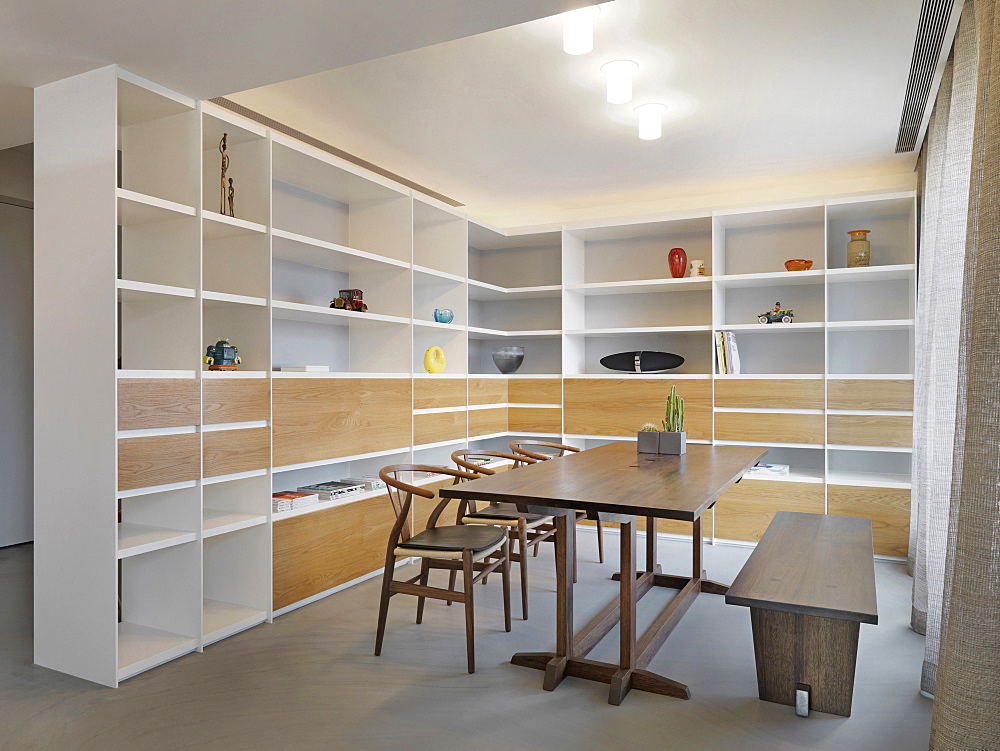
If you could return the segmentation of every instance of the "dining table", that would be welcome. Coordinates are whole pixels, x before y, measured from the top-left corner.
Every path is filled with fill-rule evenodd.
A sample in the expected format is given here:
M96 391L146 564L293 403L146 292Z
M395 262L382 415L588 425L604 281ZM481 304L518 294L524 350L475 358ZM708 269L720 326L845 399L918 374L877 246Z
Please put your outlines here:
M551 515L555 526L556 610L556 651L514 653L511 663L544 671L543 688L552 691L568 676L610 684L608 703L618 705L632 689L685 699L691 698L688 685L647 670L648 665L700 593L726 595L728 585L708 579L703 563L702 515L768 451L764 447L688 444L684 455L638 454L634 443L623 440L440 489L442 497L515 504L521 512ZM619 581L619 594L584 627L575 630L573 612L574 526L578 511L584 511L588 519L620 525L620 571L611 578ZM657 519L691 522L691 575L665 574L657 560ZM637 602L655 586L679 590L641 635L637 636ZM618 664L588 659L587 654L620 623ZM636 570L637 519L646 518L644 568Z

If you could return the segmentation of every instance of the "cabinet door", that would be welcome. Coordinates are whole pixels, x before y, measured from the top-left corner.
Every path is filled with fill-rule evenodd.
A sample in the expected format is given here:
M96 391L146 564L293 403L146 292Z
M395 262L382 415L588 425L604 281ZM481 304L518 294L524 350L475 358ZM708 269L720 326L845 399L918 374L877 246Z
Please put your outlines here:
M663 418L666 400L672 385L676 385L678 394L685 400L685 429L690 439L712 439L712 383L708 380L679 380L673 383L669 380L620 378L581 379L567 378L564 382L565 432L569 434L622 436L633 436L645 422L657 423Z
M123 430L189 426L198 424L200 419L200 388L197 379L121 379L117 380L118 406L118 429Z
M414 409L424 409L466 406L467 402L467 382L465 378L415 378L414 383Z
M171 435L126 438L118 440L118 490L126 490L196 480L200 477L200 437L196 432Z
M824 409L823 379L785 379L781 380L763 379L718 379L715 383L715 407L740 408L809 409Z
M895 556L906 556L908 552L910 509L910 489L830 485L828 492L828 513L868 518L872 521L874 545L874 553Z
M519 378L510 378L508 385L508 402L514 404L562 404L562 384L561 379L555 378L551 379Z
M202 403L203 403L203 424L215 424L267 420L270 419L270 388L268 379L235 378L231 380L209 378L204 380Z
M268 468L270 461L270 427L208 431L203 434L203 477L212 477Z
M779 443L824 444L824 418L822 414L717 412L715 416L715 439L720 440L753 441Z
M483 409L470 409L468 415L468 433L470 437L508 432L508 411L506 407Z
M908 447L912 446L912 416L872 415L855 415L829 414L828 419L828 442L832 444L869 446Z
M746 479L733 486L722 495L715 506L715 537L725 539L755 541L759 540L777 511L782 510L812 513L825 513L825 491L822 483L803 483L750 479Z
M510 432L541 433L549 433L562 434L562 410L553 408L536 408L511 406L508 411L509 421L509 428Z
M470 405L500 404L508 402L508 383L506 378L485 378L469 377L468 397Z
M863 410L913 410L913 380L865 379L831 379L828 383L828 409Z
M454 412L439 412L414 415L414 445L419 445L465 438L467 434L466 410Z

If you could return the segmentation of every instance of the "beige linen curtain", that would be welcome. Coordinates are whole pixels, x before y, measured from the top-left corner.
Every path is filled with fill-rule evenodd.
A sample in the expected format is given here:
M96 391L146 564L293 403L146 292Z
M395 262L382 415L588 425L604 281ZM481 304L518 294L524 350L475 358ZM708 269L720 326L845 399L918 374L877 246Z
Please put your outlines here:
M921 689L934 695L930 748L936 751L1000 749L1000 17L996 0L967 0L950 64L937 100L924 155L924 180L915 396L913 573L915 577L912 626L928 635Z

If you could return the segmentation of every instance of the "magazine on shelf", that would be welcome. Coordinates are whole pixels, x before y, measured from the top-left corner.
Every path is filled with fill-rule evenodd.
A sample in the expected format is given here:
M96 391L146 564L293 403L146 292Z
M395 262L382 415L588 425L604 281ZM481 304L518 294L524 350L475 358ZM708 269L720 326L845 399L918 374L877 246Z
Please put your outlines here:
M281 366L280 371L283 372L329 372L329 366L317 365L304 365L302 366Z
M315 505L319 502L319 496L314 493L310 493L291 491L281 491L272 494L272 512L279 512L293 510Z
M384 481L380 479L378 475L366 475L355 477L342 478L340 482L347 484L364 486L366 492L385 489L386 485Z
M361 484L340 482L336 481L330 481L299 487L297 490L304 493L313 493L317 494L320 500L325 501L356 496L365 492L365 487Z
M780 464L768 464L759 464L748 471L747 474L758 477L785 477L789 475L790 469L790 465Z

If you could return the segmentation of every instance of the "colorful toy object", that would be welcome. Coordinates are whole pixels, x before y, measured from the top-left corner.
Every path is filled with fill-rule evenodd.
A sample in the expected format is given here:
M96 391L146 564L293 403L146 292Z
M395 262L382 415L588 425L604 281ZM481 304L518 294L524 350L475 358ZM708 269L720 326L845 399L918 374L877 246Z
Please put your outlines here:
M423 362L423 366L428 373L435 374L443 372L446 368L447 362L444 351L439 346L431 346L425 351Z
M368 307L363 300L363 291L359 289L350 289L346 290L339 290L339 296L332 300L329 307L351 311L360 312L367 312Z
M228 339L220 339L213 345L208 346L204 357L203 362L209 365L209 371L216 371L224 370L237 371L237 365L241 364L241 359L235 346L231 345Z
M791 323L793 318L793 309L782 309L780 302L776 302L774 308L770 311L764 312L757 317L760 324L767 324L779 322L784 323Z

